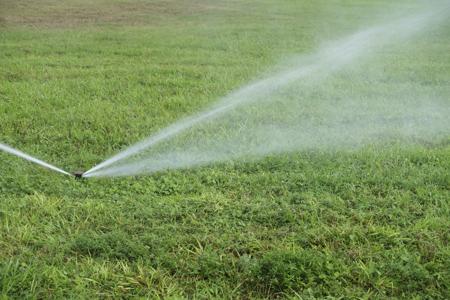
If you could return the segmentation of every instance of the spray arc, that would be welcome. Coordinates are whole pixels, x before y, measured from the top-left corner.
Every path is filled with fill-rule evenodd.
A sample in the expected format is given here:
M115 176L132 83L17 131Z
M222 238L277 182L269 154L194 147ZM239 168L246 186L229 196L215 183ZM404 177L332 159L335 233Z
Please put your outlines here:
M225 119L230 120L241 112L236 112L238 107L242 111L250 106L256 111L266 103L276 102L276 97L272 97L279 91L299 82L306 82L312 86L324 81L348 66L368 58L373 51L408 39L428 28L430 24L438 23L448 15L448 7L438 11L434 9L416 14L358 31L344 38L328 44L309 55L303 55L292 60L291 65L230 93L211 106L200 112L182 119L162 129L151 136L125 149L88 170L84 173L83 177L107 177L136 175L165 170L198 166L230 159L239 159L241 154L247 152L255 157L277 152L285 152L291 148L297 149L304 144L290 145L288 141L292 140L299 141L310 140L311 145L316 145L321 141L298 133L305 132L304 128L309 127L316 131L315 136L327 136L331 141L335 139L328 127L335 127L331 120L324 124L306 123L304 127L302 122L290 124L281 123L277 130L271 131L272 122L267 130L256 126L268 120L255 121L249 131L244 131L232 125L217 126L217 131L242 132L234 140L225 138L219 142L216 134L209 138L199 134L196 139L189 139L180 146L176 142L182 140L184 135L195 133L197 129L205 124L218 124ZM364 127L357 126L358 119L352 119L351 123L359 134L354 136L362 137L369 132L374 136L383 132L384 127L374 123ZM252 148L242 149L242 144L255 139L262 141ZM283 141L273 144L273 148L266 145L284 135L288 136ZM250 124L254 115L250 113L243 119L242 124ZM327 120L347 116L331 115ZM369 115L376 120L377 116L373 113ZM297 134L289 136L290 132L297 132ZM336 132L337 138L341 133Z
M46 168L60 173L66 175L71 176L73 176L78 179L84 178L83 177L84 172L80 171L75 171L77 172L70 173L60 168L41 160L25 153L19 150L13 148L7 145L0 143L0 150L1 150L7 153L17 156Z

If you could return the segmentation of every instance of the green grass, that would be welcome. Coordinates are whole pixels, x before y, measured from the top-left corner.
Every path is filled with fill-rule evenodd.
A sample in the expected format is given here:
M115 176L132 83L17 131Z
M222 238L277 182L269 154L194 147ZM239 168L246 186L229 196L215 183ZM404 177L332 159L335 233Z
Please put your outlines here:
M9 155L0 152L0 298L120 298L124 297L173 298L272 298L276 297L323 298L411 298L450 299L450 146L449 138L431 143L372 145L356 150L312 151L272 156L257 162L230 162L196 169L165 172L143 177L79 181L51 172ZM182 117L199 110L231 90L244 84L290 53L307 53L328 38L340 36L368 22L367 15L384 13L388 5L404 10L413 9L413 4L406 2L391 4L387 1L248 1L130 1L5 1L0 2L0 140L68 170L87 169L114 153ZM396 58L391 68L420 84L431 86L442 98L450 99L450 37L448 25L414 43L420 50ZM412 75L409 70L421 70Z

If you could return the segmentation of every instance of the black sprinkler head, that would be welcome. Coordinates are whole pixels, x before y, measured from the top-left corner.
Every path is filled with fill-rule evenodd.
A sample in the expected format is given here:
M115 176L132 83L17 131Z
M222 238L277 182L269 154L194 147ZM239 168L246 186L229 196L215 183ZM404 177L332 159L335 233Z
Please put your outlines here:
M74 177L78 179L84 178L83 177L84 172L82 171L77 171L72 174L72 175L76 176Z

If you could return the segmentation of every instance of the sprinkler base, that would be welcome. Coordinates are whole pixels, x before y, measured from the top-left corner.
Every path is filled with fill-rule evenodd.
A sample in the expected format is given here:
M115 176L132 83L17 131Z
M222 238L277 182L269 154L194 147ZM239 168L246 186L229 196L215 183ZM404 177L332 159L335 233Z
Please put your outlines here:
M77 172L73 172L72 174L75 178L80 179L84 178L83 177L84 172L82 171L75 171Z

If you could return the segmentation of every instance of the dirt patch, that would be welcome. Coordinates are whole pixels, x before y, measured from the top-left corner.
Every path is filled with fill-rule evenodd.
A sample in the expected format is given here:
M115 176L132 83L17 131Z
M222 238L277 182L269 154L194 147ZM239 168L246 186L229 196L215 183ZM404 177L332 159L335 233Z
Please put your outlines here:
M57 28L102 25L122 25L157 24L163 22L175 21L180 18L205 14L216 11L226 10L227 8L219 2L214 2L206 0L189 1L169 0L96 0L92 1L84 0L0 0L0 24L3 26L23 26Z

